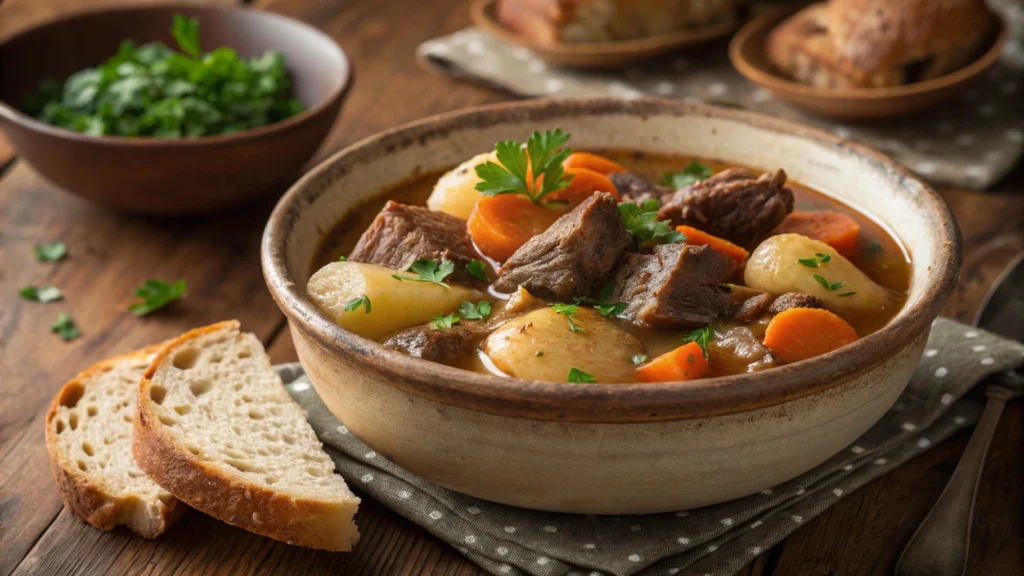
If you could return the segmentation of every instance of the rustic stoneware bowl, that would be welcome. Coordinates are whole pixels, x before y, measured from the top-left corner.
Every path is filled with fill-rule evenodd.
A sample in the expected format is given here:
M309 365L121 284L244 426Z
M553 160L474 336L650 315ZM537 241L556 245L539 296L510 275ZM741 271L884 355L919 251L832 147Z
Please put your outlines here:
M299 358L329 409L355 434L381 454L423 478L463 493L506 504L552 511L605 514L662 512L713 504L757 492L797 476L836 454L874 424L902 393L922 353L930 327L954 285L960 262L960 241L956 225L944 202L926 185L883 155L822 132L757 114L690 103L650 100L543 100L478 108L430 118L371 137L343 150L303 177L280 201L265 230L262 247L264 274L272 295L288 319ZM340 328L319 311L305 295L314 255L324 234L369 198L411 176L452 166L508 137L521 139L534 130L557 126L570 132L576 149L622 148L716 158L762 169L784 168L791 177L828 193L883 223L913 254L912 285L907 303L888 327L827 355L758 373L677 383L574 385L501 378L469 372L408 357Z
M176 5L103 9L72 14L21 33L0 44L0 125L20 156L48 180L89 200L128 212L161 215L196 213L238 204L295 175L317 150L338 114L349 78L349 64L343 52L330 38L306 24L270 13L238 8ZM132 39L138 44L157 40L176 47L170 31L173 13L199 17L201 46L206 50L228 45L247 58L273 49L284 54L298 98L307 106L307 110L282 122L228 135L175 140L84 135L39 122L18 110L45 78L62 79L83 68L96 65L115 54L121 39Z

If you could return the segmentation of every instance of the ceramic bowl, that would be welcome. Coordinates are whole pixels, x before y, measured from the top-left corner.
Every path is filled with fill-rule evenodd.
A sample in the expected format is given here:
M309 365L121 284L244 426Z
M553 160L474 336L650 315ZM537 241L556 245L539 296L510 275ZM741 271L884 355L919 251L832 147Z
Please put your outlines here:
M749 80L771 93L777 99L791 103L815 115L840 120L869 120L901 116L933 105L958 93L999 60L1007 35L1006 27L1000 19L993 16L996 23L989 46L975 61L960 69L940 77L897 87L829 89L803 84L782 76L767 59L765 41L770 31L800 8L789 7L767 13L749 22L732 38L729 48L729 57L734 67Z
M106 9L72 14L15 35L0 45L0 125L19 155L45 178L75 194L115 209L141 214L172 215L202 212L238 204L297 175L325 138L339 111L349 76L349 63L340 48L328 37L306 24L267 12L214 6L165 5ZM175 140L84 135L40 122L18 110L45 78L62 79L84 67L94 66L116 53L121 39L132 39L138 44L157 40L176 47L169 31L174 13L199 17L201 45L207 49L227 45L248 58L272 49L283 53L292 75L296 94L308 110L281 122L228 135Z
M508 103L433 117L368 138L336 154L303 177L280 201L266 226L262 244L262 262L268 288L288 320L300 360L327 406L351 431L385 457L427 480L472 496L521 507L562 512L612 514L665 512L707 505L755 493L799 475L836 454L873 425L895 402L918 363L932 322L954 286L960 262L959 231L946 205L927 185L881 154L810 128L753 113L678 101L597 99ZM451 167L507 138L518 138L549 126L568 130L576 149L621 148L715 158L763 169L784 167L789 176L839 199L882 222L913 256L911 289L907 303L888 326L841 349L819 357L757 373L676 383L572 385L504 378L465 371L401 355L337 326L313 305L304 291L322 235L366 200L414 175Z

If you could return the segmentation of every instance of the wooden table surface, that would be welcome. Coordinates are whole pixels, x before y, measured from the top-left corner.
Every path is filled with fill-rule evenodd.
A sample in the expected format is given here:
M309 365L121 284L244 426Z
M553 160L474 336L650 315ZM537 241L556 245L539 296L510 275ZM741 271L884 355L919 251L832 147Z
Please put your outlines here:
M296 359L285 321L264 287L258 253L261 230L280 190L241 209L190 219L162 220L126 217L87 203L46 183L0 141L0 488L0 574L199 574L483 574L459 553L372 500L365 499L357 518L363 538L351 554L333 554L293 547L242 531L193 511L157 541L146 541L120 529L109 533L93 529L64 511L50 474L43 437L44 407L63 382L91 363L221 319L237 318L266 344L277 363ZM256 6L306 21L329 33L344 49L355 66L355 81L335 128L318 159L374 132L435 113L511 98L507 94L443 78L421 69L412 56L419 42L466 27L469 0L261 0ZM832 575L890 574L898 554L949 478L968 439L966 431L845 498L743 570L745 576ZM1024 557L1024 411L1020 403L1009 406L993 442L976 509L969 575L1021 574ZM944 314L968 322L997 274L1024 245L1024 169L1019 168L991 192L941 190L959 220L964 240L964 266L959 285ZM133 290L148 278L188 280L188 300L150 317L137 319L127 309ZM8 0L0 5L0 37L83 3L75 0ZM16 293L21 286L53 283L65 291L65 302L44 305L20 300ZM35 243L60 239L69 245L69 258L58 264L37 264L31 250ZM49 332L50 322L63 310L71 311L84 337L66 344ZM90 0L87 4L109 4L115 0Z

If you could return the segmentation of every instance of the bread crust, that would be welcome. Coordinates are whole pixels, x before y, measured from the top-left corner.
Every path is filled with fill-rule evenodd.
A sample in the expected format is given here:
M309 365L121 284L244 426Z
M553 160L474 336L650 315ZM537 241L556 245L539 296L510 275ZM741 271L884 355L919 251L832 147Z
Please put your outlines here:
M103 485L94 481L89 474L75 467L58 448L56 433L52 424L60 406L73 394L76 388L84 387L88 381L103 374L123 362L145 359L159 350L164 344L159 344L107 359L88 368L66 382L52 400L47 410L45 421L45 436L51 470L63 503L72 514L95 527L108 532L121 523L140 536L151 539L161 534L186 511L187 507L175 499L161 503L160 522L156 525L119 522L123 509L131 504L114 494L109 493Z
M221 331L238 331L239 322L231 320L192 330L167 344L157 355L140 383L133 434L133 453L141 469L158 484L192 507L239 528L291 544L331 551L349 551L358 540L358 531L349 539L340 539L337 535L351 529L351 519L360 501L356 498L336 503L285 496L265 486L240 482L223 474L179 445L169 436L149 400L149 392L155 372L180 347L203 336Z

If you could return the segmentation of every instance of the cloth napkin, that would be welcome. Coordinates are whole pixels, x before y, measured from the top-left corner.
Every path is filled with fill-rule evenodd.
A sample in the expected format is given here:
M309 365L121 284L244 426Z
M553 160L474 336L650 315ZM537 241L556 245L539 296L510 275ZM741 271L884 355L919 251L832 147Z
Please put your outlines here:
M308 411L309 420L347 482L454 547L488 572L496 575L577 576L732 575L761 553L856 489L914 457L958 431L977 423L984 401L964 395L986 376L997 373L1024 386L1024 376L1005 371L1024 365L1024 345L941 317L933 324L926 351L908 387L890 411L855 443L812 471L783 484L737 500L693 510L641 516L605 516L560 514L521 509L480 500L430 484L386 460L358 439L326 409L298 363L277 366L290 394Z
M526 49L503 41L474 26L421 44L416 54L424 65L447 75L478 81L527 97L636 97L691 98L750 109L820 127L842 138L855 140L880 150L934 183L980 189L993 185L1013 168L1024 152L1024 107L1021 103L1024 86L1024 6L1020 0L989 0L990 7L1002 16L1010 35L1000 62L958 96L912 115L868 123L848 124L816 117L786 103L774 100L769 92L758 88L736 72L728 60L726 43L719 42L698 46L668 56L616 70L592 72L550 67ZM762 10L769 8L761 3L754 8Z

